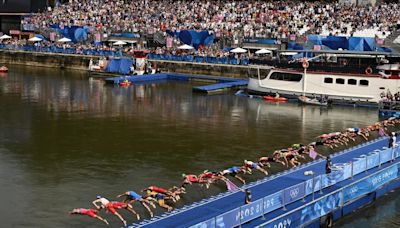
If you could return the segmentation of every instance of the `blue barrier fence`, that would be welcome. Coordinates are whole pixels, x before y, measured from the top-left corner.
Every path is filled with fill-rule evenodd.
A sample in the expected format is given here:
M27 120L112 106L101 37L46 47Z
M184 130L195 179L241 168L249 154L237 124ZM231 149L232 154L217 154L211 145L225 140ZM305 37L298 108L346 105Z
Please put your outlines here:
M238 226L277 209L283 208L287 205L344 180L349 179L356 175L376 167L400 157L400 147L392 148L385 147L380 150L373 151L354 159L347 163L334 164L332 173L313 176L305 181L265 197L246 205L239 207L220 215L192 226L190 228L200 228L231 227ZM337 191L335 191L321 198L317 201L313 201L299 208L294 211L267 222L259 227L277 227L279 224L290 221L299 223L290 225L299 226L325 215L346 203L366 194L395 179L400 176L399 170L400 162L380 171L363 178Z
M249 59L242 59L223 57L213 57L209 56L205 57L201 56L185 55L161 54L157 54L149 53L147 57L150 59L157 60L166 60L179 61L188 62L205 63L220 64L241 65L247 65L251 62L250 61Z
M91 55L95 56L116 57L124 56L121 50L115 51L100 50L92 49L82 49L78 51L76 48L62 48L54 46L46 47L37 46L29 45L15 46L17 45L10 45L0 44L0 49L7 50L15 50L19 51L38 52L54 53L71 54Z
M290 222L290 226L296 227L304 225L313 221L341 207L350 202L367 194L392 181L400 176L399 167L400 169L400 163L398 162L375 173L365 177L345 187L332 192L322 197L316 201L311 202L290 212L258 226L256 228L264 227L268 228L277 227L282 227L282 224Z

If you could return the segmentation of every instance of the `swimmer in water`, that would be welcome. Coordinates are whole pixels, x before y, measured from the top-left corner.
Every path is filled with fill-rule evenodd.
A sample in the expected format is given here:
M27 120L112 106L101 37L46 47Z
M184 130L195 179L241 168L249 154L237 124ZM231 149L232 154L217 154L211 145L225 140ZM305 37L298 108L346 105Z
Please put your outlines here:
M144 198L147 200L151 200L158 203L159 206L168 210L169 211L171 211L173 208L167 204L166 204L165 200L169 198L164 194L156 192L151 190L147 190L146 192L146 196Z
M268 157L267 155L266 157L262 157L259 159L259 163L263 165L264 166L272 167L271 166L270 162L271 163L272 162L281 164L285 166L285 163L282 161L276 156Z
M93 209L88 209L80 208L76 208L69 212L69 214L74 215L86 215L90 217L95 218L109 225L108 221L105 219L97 215L98 211L99 210Z
M207 170L204 170L203 173L199 174L198 176L199 182L204 183L205 183L207 189L209 188L210 184L215 182L216 181L221 179L221 176L216 172L211 172Z
M106 208L108 212L109 212L115 215L116 216L123 222L124 226L126 226L126 220L115 210L120 209L125 209L137 216L138 221L140 219L140 215L135 212L137 211L134 211L132 206L129 204L128 204L121 202L117 202L113 201L111 202L107 199L103 197L99 196L96 197L98 198L91 203L99 210L102 208ZM100 203L100 205L97 204Z
M155 186L150 186L145 189L141 191L144 192L148 190L153 191L155 192L164 194L170 197L171 197L171 199L175 202L180 199L179 196L177 198L176 195L174 193L169 190L159 187Z
M243 172L243 171L240 167L236 166L229 168L224 170L219 173L220 176L224 176L229 175L237 179L243 183L244 184L245 184L245 180L239 176L238 175L238 174Z
M132 204L137 201L148 211L151 217L155 216L153 214L153 213L148 205L148 204L152 206L154 208L156 208L154 204L148 200L144 199L141 195L138 194L134 191L128 191L124 193L117 196L117 198L119 198L123 196L125 196L124 203L131 204Z
M268 172L260 166L260 164L250 161L246 160L245 160L244 161L244 166L243 164L242 168L246 173L251 174L252 174L252 170L254 170L254 169L259 171L265 174L266 175L268 175Z

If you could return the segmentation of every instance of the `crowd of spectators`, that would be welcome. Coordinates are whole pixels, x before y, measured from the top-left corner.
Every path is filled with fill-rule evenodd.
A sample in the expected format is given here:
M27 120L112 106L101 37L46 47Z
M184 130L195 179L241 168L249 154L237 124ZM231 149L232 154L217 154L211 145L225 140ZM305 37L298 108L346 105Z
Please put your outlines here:
M70 2L22 20L22 24L38 30L47 28L54 23L64 26L70 26L74 25L91 27L95 31L104 33L123 32L129 32L142 34L168 30L172 31L190 29L208 30L216 35L216 37L222 36L233 37L241 36L279 38L285 38L292 34L297 35L307 32L314 34L319 34L328 31L334 34L345 34L350 35L358 30L375 28L383 34L391 31L400 25L400 4L381 4L374 7L370 6L360 6L346 5L335 2L318 1L314 2L295 1L249 0L214 1L206 0L146 0L142 1L126 0L122 1L106 0L70 0Z

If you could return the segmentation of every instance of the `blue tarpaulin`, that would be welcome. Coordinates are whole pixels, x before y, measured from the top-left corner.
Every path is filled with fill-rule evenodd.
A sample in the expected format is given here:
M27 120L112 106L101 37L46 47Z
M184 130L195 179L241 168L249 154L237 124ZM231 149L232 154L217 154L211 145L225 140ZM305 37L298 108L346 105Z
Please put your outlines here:
M89 28L85 26L64 26L62 29L58 24L54 24L54 25L49 26L54 29L64 37L71 39L74 43L82 41L87 39L87 35L89 30Z
M359 51L375 51L376 49L375 39L370 37L352 37L346 38L348 37L334 36L328 36L326 37L318 35L309 35L308 40L312 43L316 45L323 45L333 50L338 50L339 48L348 50Z
M183 30L179 32L174 31L176 32L170 31L168 29L167 34L168 34L172 36L178 37L182 43L193 46L196 50L197 50L200 45L204 45L207 46L213 43L214 39L214 35L211 34L207 31L201 31L199 32L195 30Z
M140 36L139 34L133 33L115 33L111 34L112 37L116 37L127 38L139 38Z
M119 58L117 59L110 59L106 68L106 72L117 73L124 74L128 74L130 73L130 69L133 64L133 60L132 59L124 58Z
M294 42L289 42L288 44L288 48L286 49L291 50L304 50L304 47L301 45Z

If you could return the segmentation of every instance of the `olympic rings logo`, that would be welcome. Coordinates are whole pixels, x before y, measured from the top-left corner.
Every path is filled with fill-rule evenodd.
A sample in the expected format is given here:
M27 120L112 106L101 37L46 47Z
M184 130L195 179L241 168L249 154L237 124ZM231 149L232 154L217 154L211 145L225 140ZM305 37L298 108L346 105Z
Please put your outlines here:
M298 196L300 190L298 189L300 188L294 188L296 189L292 189L289 191L289 195L292 197L290 198L294 198Z

